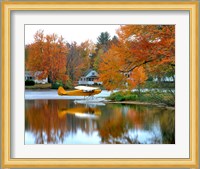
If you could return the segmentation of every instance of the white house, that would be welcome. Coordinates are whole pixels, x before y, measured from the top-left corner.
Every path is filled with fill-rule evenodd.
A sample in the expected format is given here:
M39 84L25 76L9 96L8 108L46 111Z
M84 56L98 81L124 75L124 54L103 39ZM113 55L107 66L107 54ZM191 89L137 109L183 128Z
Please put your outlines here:
M175 78L175 74L172 78L172 75L171 77L167 77L167 76L161 78L160 80L163 82L174 82ZM158 78L153 78L153 81L156 82L158 81Z
M79 79L78 84L81 85L96 85L94 84L100 85L103 83L99 81L98 80L99 77L98 73L94 70L90 69L86 71L83 76Z
M37 78L39 74L43 73L40 71L35 72L33 76L33 73L30 71L25 71L25 82L27 80L31 80L35 82L35 83L39 83L44 84L48 83L48 77L41 79L40 80Z

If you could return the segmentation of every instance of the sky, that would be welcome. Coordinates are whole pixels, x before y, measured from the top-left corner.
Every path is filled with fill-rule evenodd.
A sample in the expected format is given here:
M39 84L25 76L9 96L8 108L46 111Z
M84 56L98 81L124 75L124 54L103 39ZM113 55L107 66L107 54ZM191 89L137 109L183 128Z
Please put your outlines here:
M70 43L75 41L79 44L87 40L91 40L95 43L97 42L97 38L100 34L102 32L106 32L106 31L111 35L111 39L115 34L117 37L116 30L121 26L119 25L25 25L25 45L30 44L34 42L34 34L39 30L44 30L44 33L45 35L54 33L58 35L59 36L63 35L61 36L65 39L64 40Z

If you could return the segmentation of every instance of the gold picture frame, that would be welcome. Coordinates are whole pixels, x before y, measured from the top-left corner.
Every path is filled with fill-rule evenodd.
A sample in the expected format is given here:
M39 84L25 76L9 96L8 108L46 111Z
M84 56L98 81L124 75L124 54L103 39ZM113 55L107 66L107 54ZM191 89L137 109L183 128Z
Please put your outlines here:
M102 2L97 2L2 2L2 64L1 68L2 78L1 80L2 84L2 95L1 93L2 101L2 147L1 145L2 153L2 162L3 168L16 167L66 167L75 168L86 167L90 168L99 167L106 167L110 168L121 167L160 167L198 167L198 95L198 29L199 31L198 22L198 2L194 1L188 2L171 2L173 1L165 2ZM10 36L10 12L15 11L32 10L102 10L153 10L157 11L166 10L171 11L186 10L190 12L190 130L190 158L186 159L177 159L173 158L169 159L123 159L125 158L117 159L46 159L14 159L10 157L11 152L10 148L11 144L10 135L11 134L10 129L11 122L10 121L10 111L11 107L10 98L10 59L11 61L10 54L11 47Z

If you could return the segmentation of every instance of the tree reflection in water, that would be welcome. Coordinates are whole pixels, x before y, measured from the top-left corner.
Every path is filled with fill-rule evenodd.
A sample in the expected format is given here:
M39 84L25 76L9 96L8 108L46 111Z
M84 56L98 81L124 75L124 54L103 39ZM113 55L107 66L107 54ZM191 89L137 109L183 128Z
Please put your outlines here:
M66 106L66 103L61 102L57 100L29 100L31 101L26 101L25 112L25 118L26 130L29 130L34 134L35 138L35 144L54 143L63 142L65 132L67 131L66 123L66 119L59 119L57 112L58 108L64 106Z
M34 137L34 143L39 144L65 144L70 137L72 138L76 135L80 140L84 140L83 135L78 134L80 131L85 134L89 138L98 138L94 144L175 144L175 114L174 110L165 109L153 106L135 105L107 104L105 106L93 107L79 104L75 105L73 101L65 100L26 100L25 115L25 126L26 132L31 132ZM75 142L71 144L80 144L81 142ZM25 141L29 139L25 134ZM90 144L86 139L85 144ZM97 135L93 136L95 132Z

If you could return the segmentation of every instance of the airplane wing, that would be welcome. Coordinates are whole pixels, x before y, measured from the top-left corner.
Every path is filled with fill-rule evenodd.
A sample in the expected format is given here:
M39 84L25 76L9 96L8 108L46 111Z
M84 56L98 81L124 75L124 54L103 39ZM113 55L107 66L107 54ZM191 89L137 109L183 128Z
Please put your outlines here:
M85 92L88 92L93 91L100 88L95 87L81 86L76 86L75 89L82 90Z

